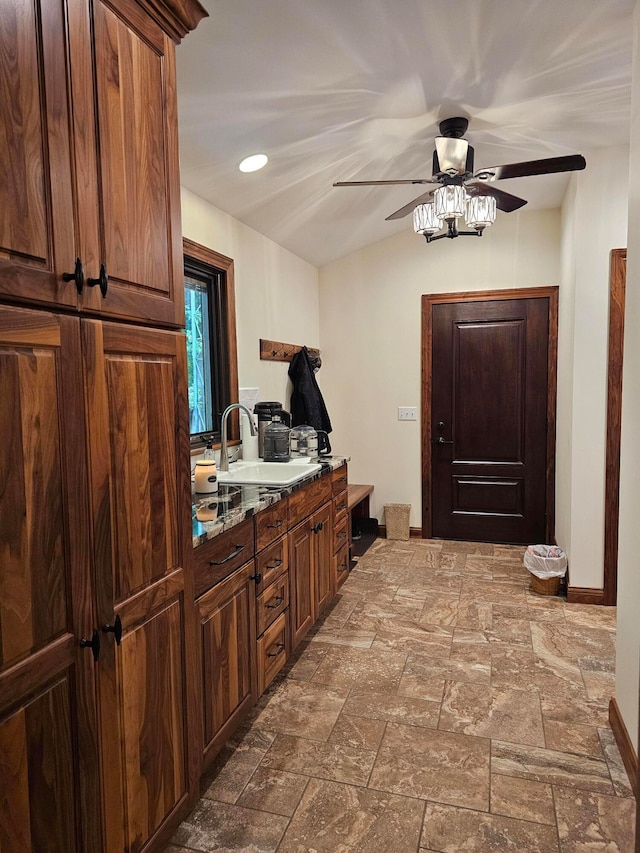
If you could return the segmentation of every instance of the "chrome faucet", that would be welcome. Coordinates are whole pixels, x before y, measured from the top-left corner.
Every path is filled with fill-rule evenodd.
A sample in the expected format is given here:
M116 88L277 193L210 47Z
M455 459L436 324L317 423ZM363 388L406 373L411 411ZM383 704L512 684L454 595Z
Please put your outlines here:
M249 419L251 434L253 436L257 435L257 431L255 427L251 413L244 405L237 403L231 403L223 412L221 420L221 440L220 463L219 470L225 472L229 472L229 465L227 445L227 421L229 413L234 409L243 410Z

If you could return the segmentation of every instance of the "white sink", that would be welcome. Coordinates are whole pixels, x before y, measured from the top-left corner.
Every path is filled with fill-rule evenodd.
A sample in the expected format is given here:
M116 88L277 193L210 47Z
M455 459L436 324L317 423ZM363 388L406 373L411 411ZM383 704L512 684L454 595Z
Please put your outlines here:
M276 486L289 486L309 475L320 470L321 465L306 459L285 462L247 462L239 461L230 465L228 472L218 471L218 481L224 485L242 484Z

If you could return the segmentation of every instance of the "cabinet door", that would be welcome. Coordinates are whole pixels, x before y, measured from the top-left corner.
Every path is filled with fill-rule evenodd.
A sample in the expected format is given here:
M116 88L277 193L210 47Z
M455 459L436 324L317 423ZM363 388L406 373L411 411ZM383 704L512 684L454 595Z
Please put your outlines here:
M101 729L101 760L105 846L107 850L141 851L148 839L163 833L164 825L185 802L197 769L190 758L187 732L192 725L193 685L195 632L192 575L184 570L191 553L188 415L184 335L83 320L82 341L86 377L92 524L98 625L115 625L118 617L124 630L119 647L114 632L104 633L97 670Z
M311 531L311 520L307 519L291 531L288 535L290 594L290 611L292 648L295 649L311 627L315 620L313 569L313 541L314 535Z
M62 273L73 271L77 251L74 234L74 207L69 123L70 115L70 91L66 60L65 8L63 3L38 0L0 0L0 52L2 67L0 78L0 294L16 299L76 307L77 294L74 282L63 282Z
M59 851L96 851L100 849L98 775L94 769L97 744L94 693L94 663L90 650L79 648L80 637L90 637L94 622L91 604L90 569L79 321L34 310L0 307L0 622L0 847L3 851Z
M118 0L117 4L99 0L88 0L74 15L75 32L79 45L89 38L91 25L94 39L93 77L87 56L72 48L71 59L75 87L80 91L74 122L82 190L80 220L84 229L84 255L90 276L97 277L103 264L109 281L106 298L96 286L83 294L82 308L88 312L138 319L145 323L182 325L184 320L177 131L175 44L134 0Z
M205 765L216 754L256 699L256 636L254 564L251 560L196 601L200 626L203 724L202 748Z
M315 619L332 599L334 593L333 576L333 542L332 519L332 505L330 501L314 514L312 523L314 556L314 571Z

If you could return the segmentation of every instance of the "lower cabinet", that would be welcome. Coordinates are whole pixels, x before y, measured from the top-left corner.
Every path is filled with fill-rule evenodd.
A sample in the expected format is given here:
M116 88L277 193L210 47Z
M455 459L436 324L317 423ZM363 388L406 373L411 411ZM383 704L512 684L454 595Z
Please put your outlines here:
M332 508L330 501L312 514L289 533L290 599L291 636L292 649L296 648L309 630L322 610L331 599L333 592L332 584L333 566Z
M256 606L254 560L238 569L199 598L196 602L200 631L200 647L202 682L202 700L203 760L205 765L215 755L237 726L246 712L257 701L256 674Z

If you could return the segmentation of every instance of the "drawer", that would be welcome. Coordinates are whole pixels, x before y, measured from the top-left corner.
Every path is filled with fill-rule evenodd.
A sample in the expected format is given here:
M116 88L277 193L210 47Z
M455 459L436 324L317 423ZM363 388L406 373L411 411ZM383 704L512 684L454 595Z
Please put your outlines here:
M334 470L331 475L332 483L332 493L334 497L347 489L348 485L347 465L345 464Z
M194 551L194 563L195 596L197 597L230 574L254 556L254 538L253 519L251 518L197 547Z
M346 515L334 525L334 546L333 548L335 554L340 548L349 543L349 531L348 529L349 519L348 515Z
M288 625L287 612L281 614L278 618L265 632L257 642L258 674L258 694L262 694L285 664L289 654Z
M287 531L287 518L288 514L287 499L285 498L256 514L254 518L255 524L255 531L256 551L260 551Z
M261 580L256 583L256 594L262 593L282 572L288 568L288 554L287 537L285 536L262 551L256 558L256 566L257 574L261 575Z
M333 515L334 525L340 523L341 520L347 516L348 498L348 493L346 490L333 499Z
M334 563L334 571L335 589L337 591L347 578L349 573L349 549L347 544L342 547L333 557Z
M313 482L293 493L289 498L289 528L293 527L316 510L324 503L330 500L332 495L332 487L331 478L328 474Z
M285 571L257 597L256 604L257 628L257 635L261 635L271 623L285 611L289 604L289 580L288 571Z

